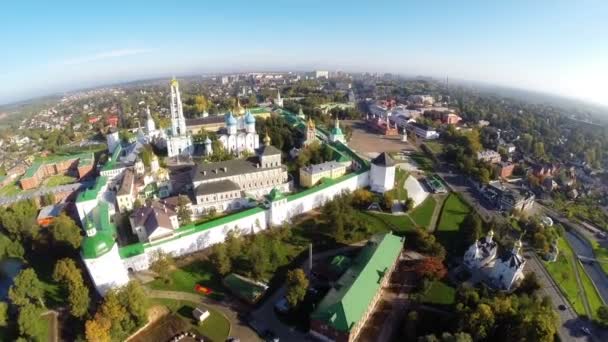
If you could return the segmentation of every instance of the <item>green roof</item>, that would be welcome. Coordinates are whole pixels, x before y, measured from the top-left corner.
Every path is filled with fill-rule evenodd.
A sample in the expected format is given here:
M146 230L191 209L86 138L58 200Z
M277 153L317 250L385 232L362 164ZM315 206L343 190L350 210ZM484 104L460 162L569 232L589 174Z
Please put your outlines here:
M107 183L108 179L106 176L101 176L99 177L98 177L93 188L89 189L87 189L79 194L76 200L77 203L96 199L102 187Z
M396 261L403 246L403 241L400 237L387 233L374 235L362 250L354 261L352 265L340 278L320 303L311 315L311 319L319 320L339 331L347 332L360 321L371 304L375 295L380 289L382 280L388 270Z
M118 144L116 148L114 150L111 157L101 169L102 171L106 171L114 169L117 167L119 157L122 151L122 145Z
M94 162L94 157L92 152L83 152L85 153L62 155L58 155L50 157L36 159L32 164L26 171L23 177L27 178L29 177L33 177L40 167L45 164L51 164L65 161L70 160L79 159L79 165L90 165Z
M87 236L83 239L82 246L82 254L85 259L93 259L101 256L110 251L115 243L116 229L115 225L110 222L109 206L107 202L100 202L99 204L85 219L84 225L86 230L92 229L89 227L95 227L97 233L93 236Z

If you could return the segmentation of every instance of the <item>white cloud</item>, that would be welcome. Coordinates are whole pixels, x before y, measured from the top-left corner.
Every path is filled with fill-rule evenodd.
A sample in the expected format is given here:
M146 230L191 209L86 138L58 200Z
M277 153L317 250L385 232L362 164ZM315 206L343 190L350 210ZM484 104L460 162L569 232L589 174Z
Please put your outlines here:
M152 49L119 49L115 50L106 51L91 55L79 57L71 59L66 60L61 64L68 65L75 65L84 64L92 62L110 59L136 55L148 53L154 50Z

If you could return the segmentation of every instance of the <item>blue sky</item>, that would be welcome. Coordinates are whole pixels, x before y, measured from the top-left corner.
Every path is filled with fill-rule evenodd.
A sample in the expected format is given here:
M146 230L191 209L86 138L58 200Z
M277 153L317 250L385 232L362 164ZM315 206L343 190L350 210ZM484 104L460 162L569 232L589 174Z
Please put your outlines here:
M224 71L255 70L318 69L390 72L474 80L565 95L608 104L605 82L608 77L608 1L395 1L226 1L56 1L21 1L4 2L0 9L0 104L59 91L114 82L153 77Z

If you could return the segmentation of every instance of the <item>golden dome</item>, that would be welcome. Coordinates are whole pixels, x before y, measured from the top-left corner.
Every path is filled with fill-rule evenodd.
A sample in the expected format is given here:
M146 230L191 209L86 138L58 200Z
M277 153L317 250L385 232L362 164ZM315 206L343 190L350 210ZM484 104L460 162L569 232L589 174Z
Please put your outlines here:
M238 97L236 99L236 104L234 112L237 115L243 115L245 113L245 109L240 105L240 101Z

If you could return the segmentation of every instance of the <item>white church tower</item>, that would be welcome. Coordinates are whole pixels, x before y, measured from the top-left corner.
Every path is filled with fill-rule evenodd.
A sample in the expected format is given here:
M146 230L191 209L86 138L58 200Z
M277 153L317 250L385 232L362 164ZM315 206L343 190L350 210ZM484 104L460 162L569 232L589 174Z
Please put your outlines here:
M150 137L156 134L156 128L155 123L151 115L150 109L149 106L146 109L146 117L147 115L146 122L146 129L147 133Z
M338 141L344 143L342 144L346 144L346 139L339 126L339 120L337 116L336 116L334 128L331 130L330 135L330 141L332 142L336 142Z
M190 155L193 148L192 138L188 133L186 127L185 119L183 115L183 111L178 81L174 78L173 78L170 84L171 90L170 108L171 116L171 135L168 140L167 143L168 156L171 157L185 154Z
M283 106L283 99L281 98L280 91L281 90L277 89L277 97L274 102L275 102L275 105L282 108Z

